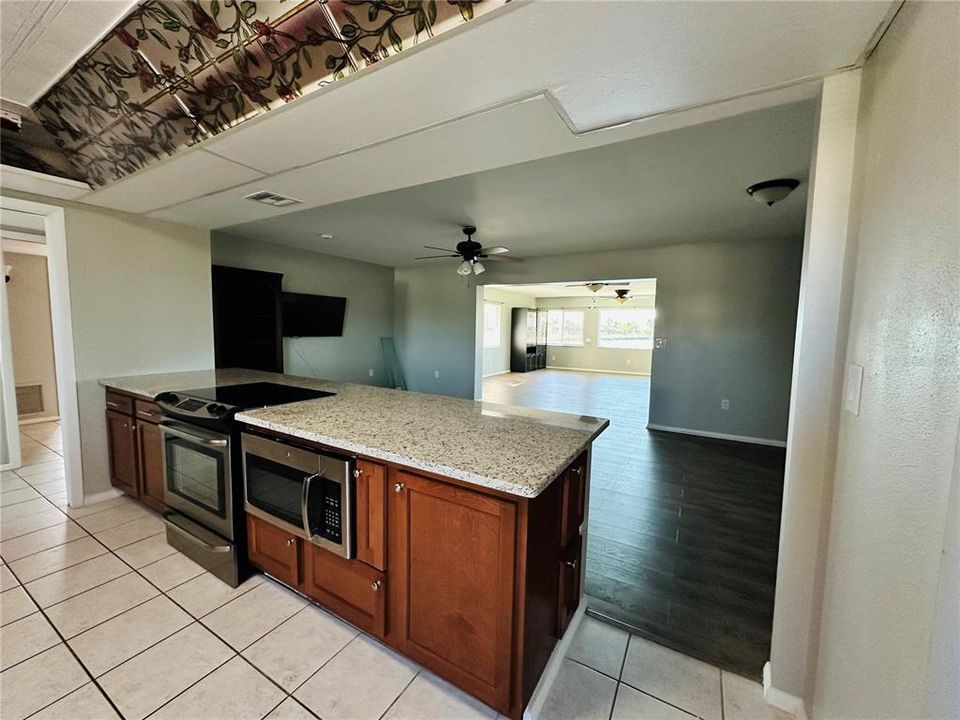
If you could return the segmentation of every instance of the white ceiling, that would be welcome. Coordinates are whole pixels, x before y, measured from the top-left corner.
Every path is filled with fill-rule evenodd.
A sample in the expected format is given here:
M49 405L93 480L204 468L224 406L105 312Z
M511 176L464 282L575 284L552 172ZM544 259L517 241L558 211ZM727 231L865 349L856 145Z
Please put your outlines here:
M513 285L486 285L483 287L506 291L535 298L578 297L589 297L610 299L614 297L616 289L629 289L629 297L648 296L656 296L656 279L624 279L622 280L606 280L598 282L624 282L628 284L614 287L605 287L595 293L583 285L565 282L541 284ZM591 281L584 279L584 283Z
M413 257L432 254L424 245L452 248L461 239L460 226L474 223L479 229L476 239L484 245L505 245L519 258L645 246L741 239L802 237L805 212L806 184L772 208L756 202L744 191L749 184L772 178L791 177L806 181L811 154L815 103L808 100L636 139L346 201L225 228L228 233L391 266L451 262L446 259L414 261ZM327 232L333 239L319 237Z
M119 20L135 4L135 0L1 0L0 5L0 96L22 105L30 106Z
M143 172L82 198L85 202L209 228L274 217L299 210L615 142L815 95L818 84L798 85L804 79L817 78L855 64L893 4L889 1L825 2L515 2L466 26L238 127ZM304 199L304 205L278 209L242 199L259 188ZM626 127L583 135L582 131L634 118L645 118ZM219 172L203 172L207 165L219 164Z

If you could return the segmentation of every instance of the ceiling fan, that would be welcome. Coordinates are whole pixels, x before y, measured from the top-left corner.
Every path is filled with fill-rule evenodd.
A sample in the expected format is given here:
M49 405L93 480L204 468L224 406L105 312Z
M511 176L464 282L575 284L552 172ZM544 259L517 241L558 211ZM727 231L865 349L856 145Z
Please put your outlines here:
M619 289L615 290L616 296L616 301L620 304L624 304L629 299L628 295L630 291L628 287L625 289Z
M428 249L443 251L448 254L418 257L414 260L445 258L461 258L462 261L457 270L458 274L465 276L472 274L478 275L486 271L481 261L496 261L517 260L518 258L505 256L511 251L507 248L501 246L483 247L471 238L477 231L476 226L463 226L462 231L467 239L459 242L454 250L431 246L423 246Z
M630 282L590 282L586 283L567 285L567 287L587 287L591 292L595 293L604 288L604 287L621 286L628 286Z

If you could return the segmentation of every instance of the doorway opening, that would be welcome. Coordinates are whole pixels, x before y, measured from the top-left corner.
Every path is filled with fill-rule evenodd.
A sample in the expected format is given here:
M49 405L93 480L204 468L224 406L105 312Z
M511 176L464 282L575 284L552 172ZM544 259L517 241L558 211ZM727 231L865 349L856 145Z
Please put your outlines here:
M3 349L0 359L0 414L2 418L0 453L4 490L21 492L27 501L46 500L60 507L82 505L83 498L75 372L66 261L64 210L59 207L4 197L0 201L0 255L4 269L4 281L0 293L0 327Z
M670 357L659 353L668 343L657 327L657 282L654 278L610 281L585 280L535 285L488 285L479 293L483 323L483 400L607 418L611 425L593 444L587 515L587 547L584 577L588 615L725 669L756 678L769 658L785 448L665 430L650 406L658 403L661 416L676 399L667 368L663 387L657 387L657 366Z

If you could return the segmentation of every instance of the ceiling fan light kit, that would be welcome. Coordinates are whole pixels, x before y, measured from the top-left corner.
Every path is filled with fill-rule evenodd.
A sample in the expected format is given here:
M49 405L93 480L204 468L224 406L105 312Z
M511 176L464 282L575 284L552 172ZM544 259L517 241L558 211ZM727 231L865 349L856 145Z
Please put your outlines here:
M756 183L746 188L746 192L756 201L770 206L785 199L791 192L799 186L799 181L792 178L780 178Z

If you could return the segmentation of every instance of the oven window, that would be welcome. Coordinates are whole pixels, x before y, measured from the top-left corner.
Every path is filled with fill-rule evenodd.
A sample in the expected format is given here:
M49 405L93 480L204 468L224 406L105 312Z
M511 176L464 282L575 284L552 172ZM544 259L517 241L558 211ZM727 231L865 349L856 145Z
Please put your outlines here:
M247 502L271 515L298 527L303 525L301 505L303 483L309 473L248 453L245 458L246 468L246 484Z
M224 458L223 454L214 450L199 447L179 438L168 437L166 441L167 485L169 491L221 517L226 518Z

